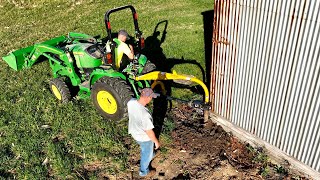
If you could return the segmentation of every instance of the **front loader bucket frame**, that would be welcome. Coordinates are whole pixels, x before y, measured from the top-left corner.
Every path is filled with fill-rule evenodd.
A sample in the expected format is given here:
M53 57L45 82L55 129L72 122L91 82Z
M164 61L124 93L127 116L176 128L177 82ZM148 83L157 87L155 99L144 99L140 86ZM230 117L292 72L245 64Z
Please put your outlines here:
M34 47L35 46L29 46L29 47L14 51L10 53L6 56L2 57L5 62L12 68L17 71L22 69L24 67L25 61L25 60L27 57L32 51Z
M35 52L35 46L31 46L17 50L14 51L10 53L6 56L2 57L5 62L12 68L17 71L27 67L31 67L36 61L37 60L33 54L38 52ZM51 46L55 46L62 42L63 42L67 39L66 38L65 36L60 36L38 44L42 44Z

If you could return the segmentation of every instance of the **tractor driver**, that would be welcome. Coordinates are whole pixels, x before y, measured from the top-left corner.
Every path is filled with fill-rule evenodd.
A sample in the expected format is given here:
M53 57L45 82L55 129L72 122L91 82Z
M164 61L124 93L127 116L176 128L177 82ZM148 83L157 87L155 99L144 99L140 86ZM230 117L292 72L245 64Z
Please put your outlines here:
M114 43L115 41L117 45L116 52L116 67L120 69L120 70L126 67L129 62L134 59L134 53L132 45L129 44L129 45L125 43L129 38L128 33L124 30L120 30L118 33L118 37L114 39ZM126 56L126 57L122 55L125 54Z

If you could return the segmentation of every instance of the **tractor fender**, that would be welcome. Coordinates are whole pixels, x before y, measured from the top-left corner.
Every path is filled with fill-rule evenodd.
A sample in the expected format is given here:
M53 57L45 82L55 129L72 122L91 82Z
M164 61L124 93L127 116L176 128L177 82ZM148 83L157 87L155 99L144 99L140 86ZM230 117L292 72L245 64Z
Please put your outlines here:
M121 79L126 80L126 77L121 73L114 70L107 70L99 69L95 69L90 75L90 85L94 84L97 81L101 78L104 77L121 78Z
M144 55L142 54L140 55L138 60L139 64L144 66L145 65L147 61L147 57Z

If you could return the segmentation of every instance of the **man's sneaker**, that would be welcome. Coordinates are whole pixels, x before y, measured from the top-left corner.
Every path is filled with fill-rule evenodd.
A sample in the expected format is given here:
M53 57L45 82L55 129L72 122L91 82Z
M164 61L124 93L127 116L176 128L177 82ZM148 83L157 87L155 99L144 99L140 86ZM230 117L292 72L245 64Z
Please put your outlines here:
M156 174L156 170L155 169L151 169L147 175L142 178L146 179L150 179Z

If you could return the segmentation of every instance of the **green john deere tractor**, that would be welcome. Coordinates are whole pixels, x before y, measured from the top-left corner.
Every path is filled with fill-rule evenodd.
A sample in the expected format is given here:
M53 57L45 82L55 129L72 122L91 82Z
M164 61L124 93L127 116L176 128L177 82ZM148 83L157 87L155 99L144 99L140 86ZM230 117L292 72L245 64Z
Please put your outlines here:
M3 60L7 62L10 67L16 70L20 70L25 68L29 68L42 58L48 59L54 79L51 80L49 84L52 92L59 101L64 102L71 100L71 89L77 89L77 96L80 98L88 98L91 96L94 105L104 118L118 120L124 117L127 111L127 102L133 97L139 98L139 88L160 86L162 90L162 95L166 93L163 83L158 80L168 80L177 79L196 82L204 88L205 94L205 102L207 103L209 99L207 87L199 80L191 76L179 75L174 72L170 73L155 71L155 65L149 62L146 57L139 53L144 46L144 40L141 32L138 27L137 14L133 6L129 5L109 10L105 14L105 20L107 31L107 38L106 42L92 36L86 34L70 32L67 36L62 36L18 50L14 51L3 57ZM110 14L125 9L130 9L132 13L135 30L135 40L134 44L135 50L135 59L127 64L125 68L119 70L117 55L117 44L112 37L111 28L109 17Z

